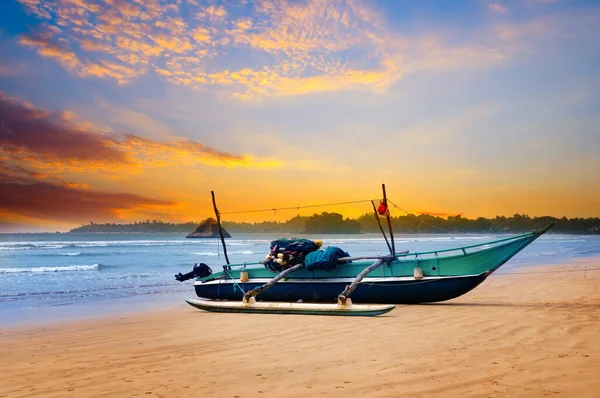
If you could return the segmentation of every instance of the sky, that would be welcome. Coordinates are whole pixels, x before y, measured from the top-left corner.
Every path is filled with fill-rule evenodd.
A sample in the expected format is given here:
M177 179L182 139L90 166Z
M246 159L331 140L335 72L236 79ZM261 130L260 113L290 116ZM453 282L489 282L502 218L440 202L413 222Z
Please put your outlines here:
M66 230L93 221L122 223L156 218L172 222L199 221L213 214L210 191L214 190L220 212L320 204L381 198L381 183L386 183L388 197L406 212L471 217L522 214L535 216L600 217L600 1L566 0L379 1L369 0L210 1L194 0L2 0L0 16L0 226L1 232ZM369 202L335 207L222 215L225 221L283 221L297 215L331 210L352 218L373 211ZM392 207L392 216L406 214Z

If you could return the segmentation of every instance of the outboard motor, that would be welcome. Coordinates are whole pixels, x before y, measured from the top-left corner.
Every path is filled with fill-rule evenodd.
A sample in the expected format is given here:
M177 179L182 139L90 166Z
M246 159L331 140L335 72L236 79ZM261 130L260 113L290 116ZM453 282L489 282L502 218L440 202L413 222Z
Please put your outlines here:
M200 278L208 276L212 274L212 270L207 264L201 263L195 263L192 271L188 273L184 274L180 273L175 276L175 280L182 282L194 278Z

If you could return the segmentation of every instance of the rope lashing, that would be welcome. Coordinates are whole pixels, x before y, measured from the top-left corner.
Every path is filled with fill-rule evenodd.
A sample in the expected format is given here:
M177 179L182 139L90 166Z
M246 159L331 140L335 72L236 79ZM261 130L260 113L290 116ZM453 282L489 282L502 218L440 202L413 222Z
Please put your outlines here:
M420 222L426 225L435 229L437 229L447 233L452 233L452 231L447 230L443 228L430 224L425 221L421 219L419 219ZM408 215L418 219L418 217L417 216L413 214L408 212L402 208L398 206L389 199L388 198L388 203L390 203L396 208L402 211Z
M225 266L224 269L224 273L233 281L234 287L235 289L235 287L239 288L241 292L245 295L246 293L243 288L239 285L229 272L229 271Z

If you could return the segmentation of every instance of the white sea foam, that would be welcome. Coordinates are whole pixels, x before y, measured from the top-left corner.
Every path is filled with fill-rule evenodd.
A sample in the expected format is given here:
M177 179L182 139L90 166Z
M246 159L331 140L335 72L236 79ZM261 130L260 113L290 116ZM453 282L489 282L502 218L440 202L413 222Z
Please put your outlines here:
M222 252L202 251L198 252L194 251L195 252L187 252L185 253L194 255L203 256L216 256L224 254ZM228 251L228 254L232 255L235 254L250 255L255 254L255 252L250 250L244 250L242 251Z
M215 256L219 255L215 252L187 252L185 253L195 255L202 256Z
M79 252L66 252L64 253L53 253L54 255L65 256L78 256L82 254Z
M68 245L55 242L33 243L35 242L19 243L11 242L8 242L0 244L0 251L24 250L41 249L59 249L63 248L68 247Z
M94 271L100 269L100 264L94 264L90 265L76 265L68 266L46 267L22 268L0 268L0 274L5 273L32 273L55 272L83 271Z

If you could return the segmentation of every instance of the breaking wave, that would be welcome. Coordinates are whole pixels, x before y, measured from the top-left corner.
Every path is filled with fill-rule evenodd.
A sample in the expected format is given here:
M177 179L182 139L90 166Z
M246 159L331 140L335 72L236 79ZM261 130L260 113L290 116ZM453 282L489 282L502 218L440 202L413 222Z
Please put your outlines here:
M62 272L85 271L95 271L100 269L100 264L93 264L91 265L77 265L67 266L45 267L23 268L0 268L0 274L19 273L33 273L56 272Z
M223 255L222 251L221 253L215 252L206 252L202 251L204 252L187 252L185 253L194 255L203 256L214 256ZM236 254L249 255L255 254L255 252L250 250L244 250L242 251L229 251L228 253L232 255ZM268 251L267 249L265 252Z
M201 256L216 256L219 255L215 252L186 252L189 254Z

